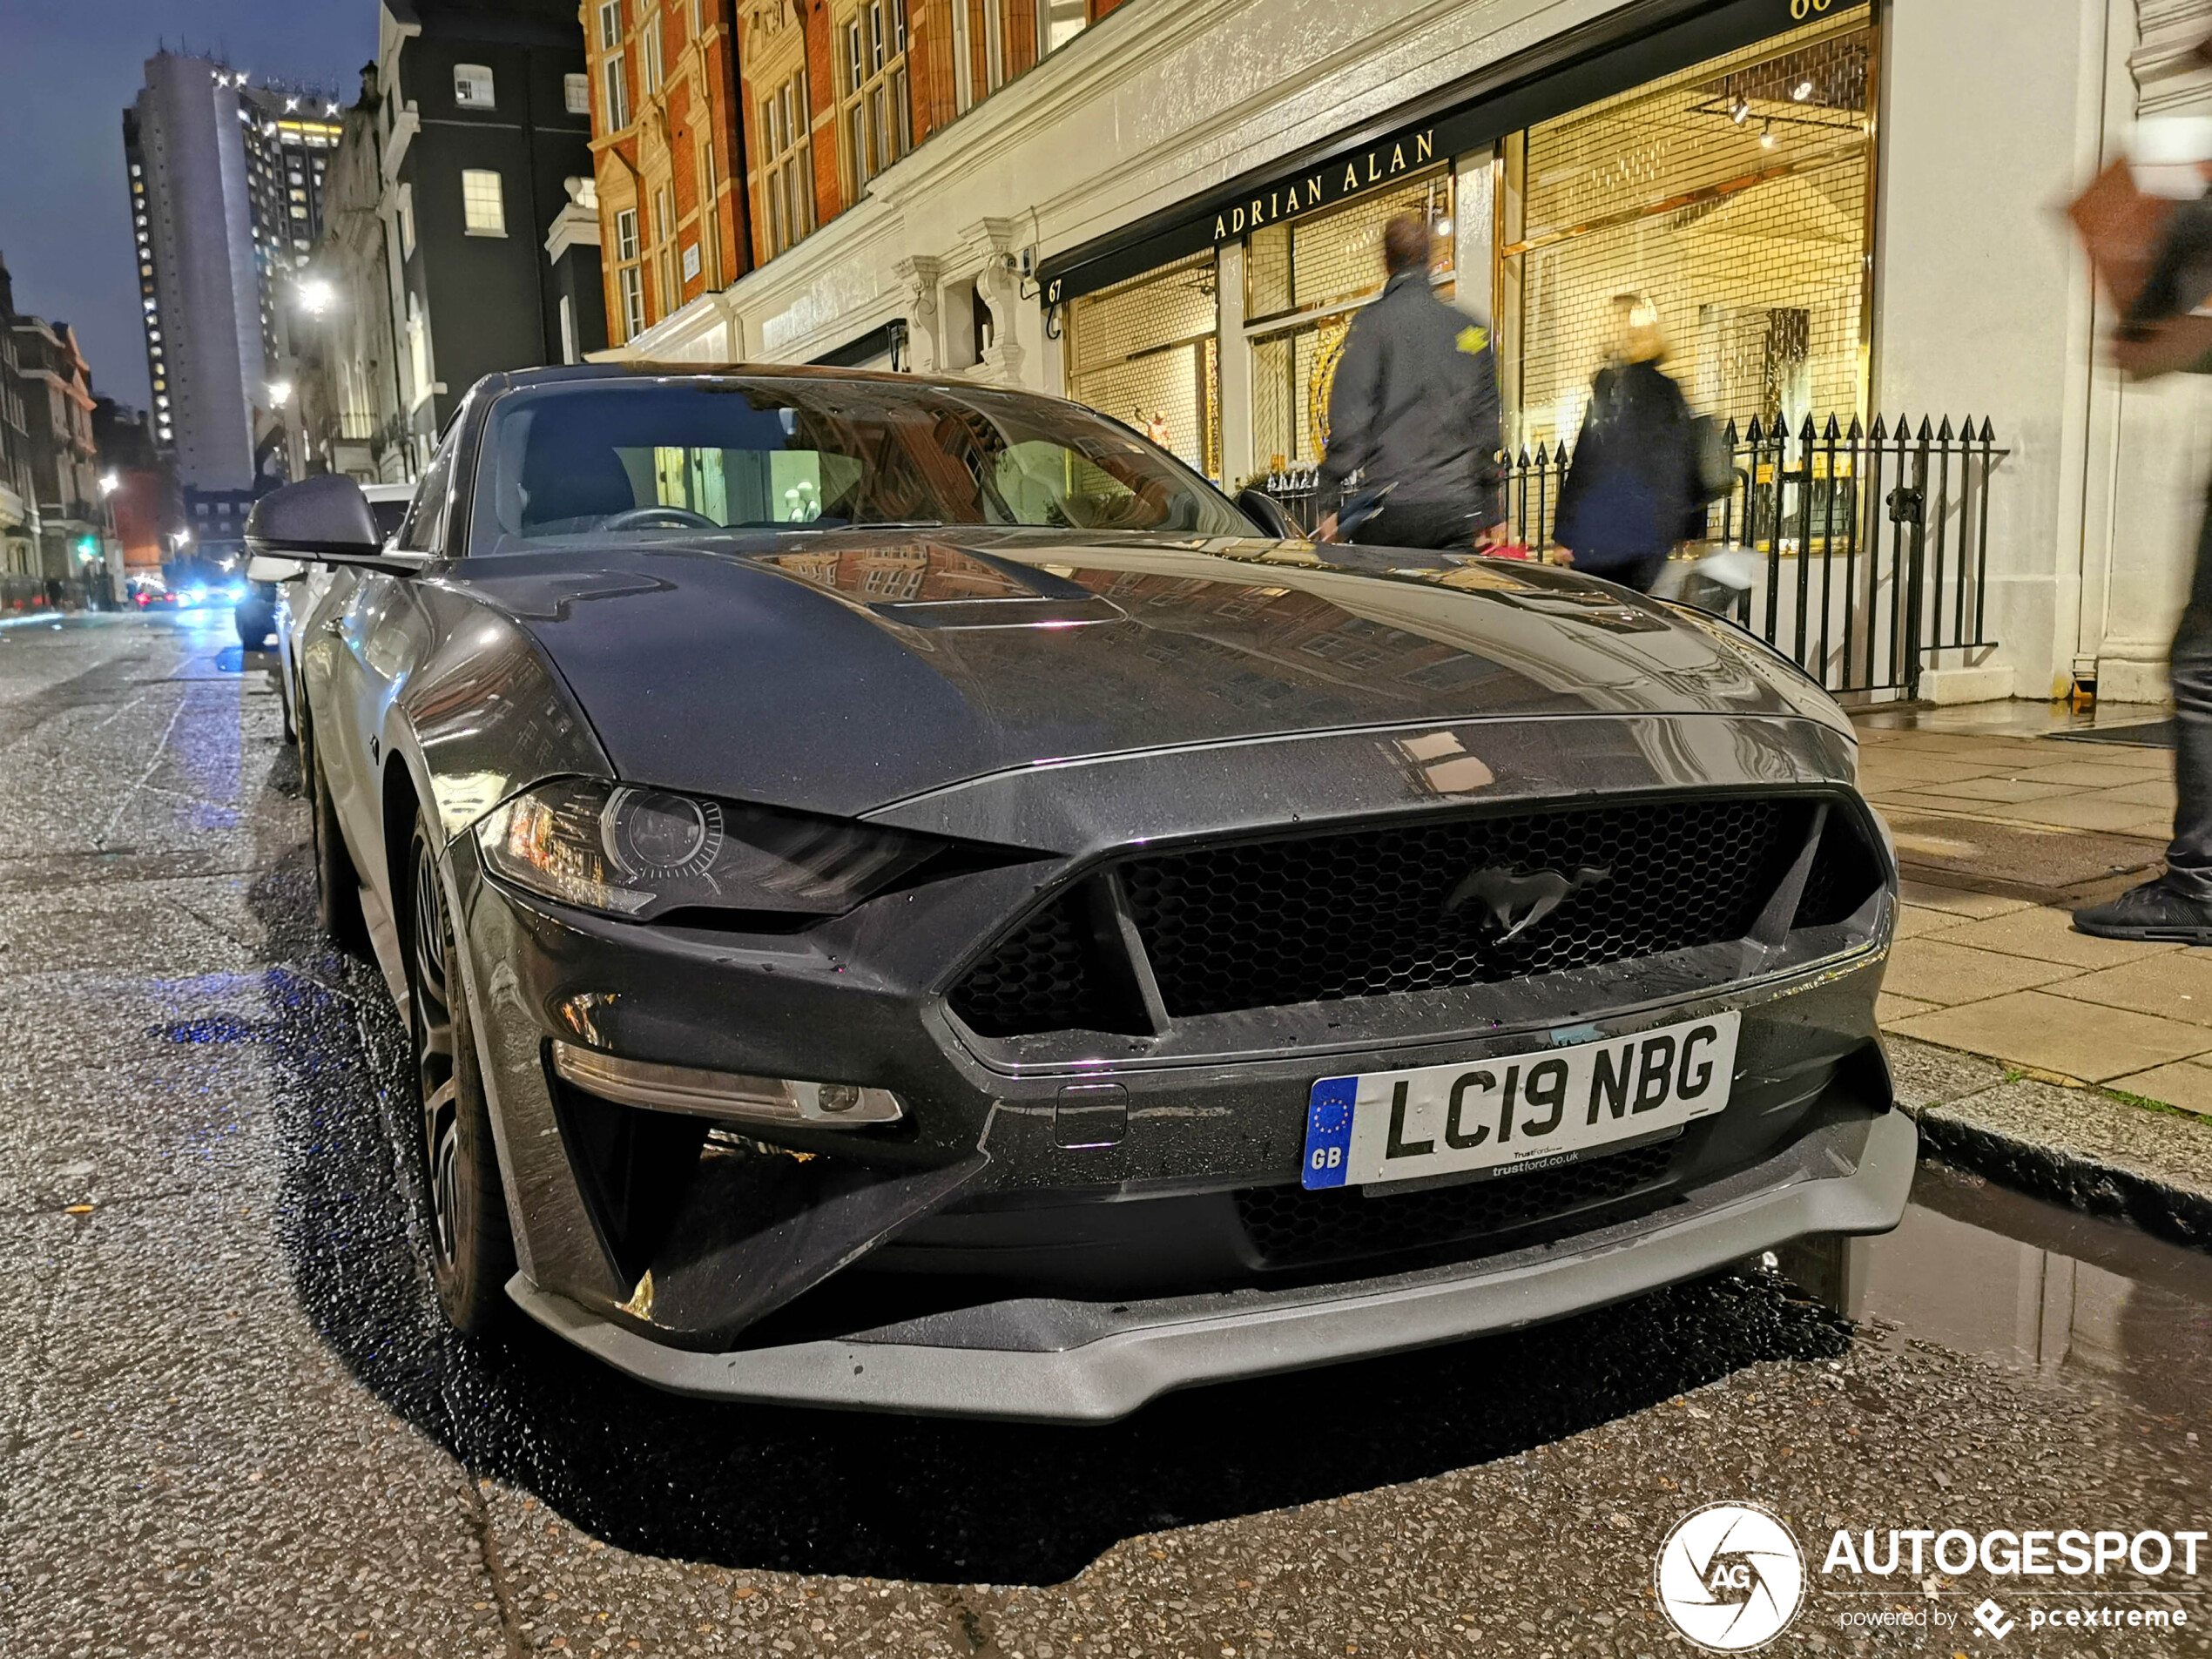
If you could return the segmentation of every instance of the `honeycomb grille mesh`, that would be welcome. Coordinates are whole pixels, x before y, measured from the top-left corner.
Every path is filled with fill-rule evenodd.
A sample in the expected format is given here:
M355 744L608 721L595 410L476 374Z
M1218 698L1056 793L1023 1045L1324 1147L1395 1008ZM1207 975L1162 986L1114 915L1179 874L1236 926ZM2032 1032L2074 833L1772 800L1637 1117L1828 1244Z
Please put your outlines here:
M1170 1015L1177 1017L1500 981L1626 960L1741 937L1749 929L1806 829L1802 803L1740 797L1433 823L1211 848L1135 861L1122 867L1131 910ZM1529 909L1571 882L1548 912L1526 920ZM1500 910L1521 929L1507 939Z
M1350 1189L1310 1191L1294 1185L1253 1189L1237 1194L1237 1207L1248 1238L1262 1259L1270 1267L1290 1267L1438 1246L1519 1228L1622 1197L1664 1177L1675 1153L1675 1143L1632 1149L1554 1168L1424 1191L1371 1197Z
M1046 907L1004 940L962 980L951 998L954 1009L969 1027L983 1036L998 1037L1037 1031L1104 1027L1109 1012L1102 1003L1102 976L1096 971L1095 948L1079 895L1072 894Z

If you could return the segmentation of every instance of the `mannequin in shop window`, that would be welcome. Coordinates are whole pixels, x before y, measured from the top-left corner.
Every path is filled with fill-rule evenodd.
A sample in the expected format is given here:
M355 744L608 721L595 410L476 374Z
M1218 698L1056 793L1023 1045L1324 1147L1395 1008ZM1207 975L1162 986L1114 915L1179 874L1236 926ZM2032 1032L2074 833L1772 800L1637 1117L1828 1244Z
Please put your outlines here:
M1321 540L1354 539L1365 544L1469 550L1495 537L1501 516L1497 508L1499 395L1488 333L1478 321L1438 299L1431 286L1432 230L1425 220L1402 214L1386 224L1382 239L1386 281L1383 294L1354 318L1339 360L1329 398L1330 435L1319 473L1324 499L1336 497L1356 475L1359 488L1340 513L1330 513L1316 532Z

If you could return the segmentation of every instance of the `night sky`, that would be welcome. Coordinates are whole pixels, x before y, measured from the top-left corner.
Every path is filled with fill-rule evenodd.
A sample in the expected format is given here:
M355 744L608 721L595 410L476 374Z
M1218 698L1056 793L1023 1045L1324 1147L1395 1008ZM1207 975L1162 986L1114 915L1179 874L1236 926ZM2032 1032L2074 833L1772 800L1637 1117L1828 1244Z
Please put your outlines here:
M13 275L18 308L76 326L98 392L144 408L148 392L121 136L121 112L143 85L143 64L162 42L219 56L256 78L302 79L337 88L348 104L358 92L358 69L374 55L378 0L0 0L0 252Z

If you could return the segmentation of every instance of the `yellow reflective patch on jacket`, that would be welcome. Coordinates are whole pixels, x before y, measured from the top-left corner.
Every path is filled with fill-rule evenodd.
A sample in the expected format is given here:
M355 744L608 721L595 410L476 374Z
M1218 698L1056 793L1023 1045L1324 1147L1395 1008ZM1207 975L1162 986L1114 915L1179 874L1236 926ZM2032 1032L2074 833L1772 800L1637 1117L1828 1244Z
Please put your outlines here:
M1455 341L1456 348L1460 352L1472 355L1478 355L1488 347L1490 338L1487 330L1480 325L1470 325L1460 332Z

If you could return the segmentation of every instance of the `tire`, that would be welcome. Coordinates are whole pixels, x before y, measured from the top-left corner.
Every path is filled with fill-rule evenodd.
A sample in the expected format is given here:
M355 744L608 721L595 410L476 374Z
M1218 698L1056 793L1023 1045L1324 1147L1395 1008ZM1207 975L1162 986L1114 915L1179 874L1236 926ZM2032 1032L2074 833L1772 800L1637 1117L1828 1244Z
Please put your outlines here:
M298 728L294 718L291 698L286 694L281 673L278 677L278 690L282 725L281 736L285 745L297 745L299 738Z
M359 880L339 827L318 745L314 740L311 727L302 725L302 773L307 783L317 889L317 922L341 949L356 955L368 955L370 942L361 902Z
M515 1250L473 1036L473 1024L443 886L428 827L418 816L408 848L407 884L409 1024L421 1127L418 1136L433 1286L446 1320L467 1335L480 1336L496 1327L508 1306L503 1286L515 1271Z

